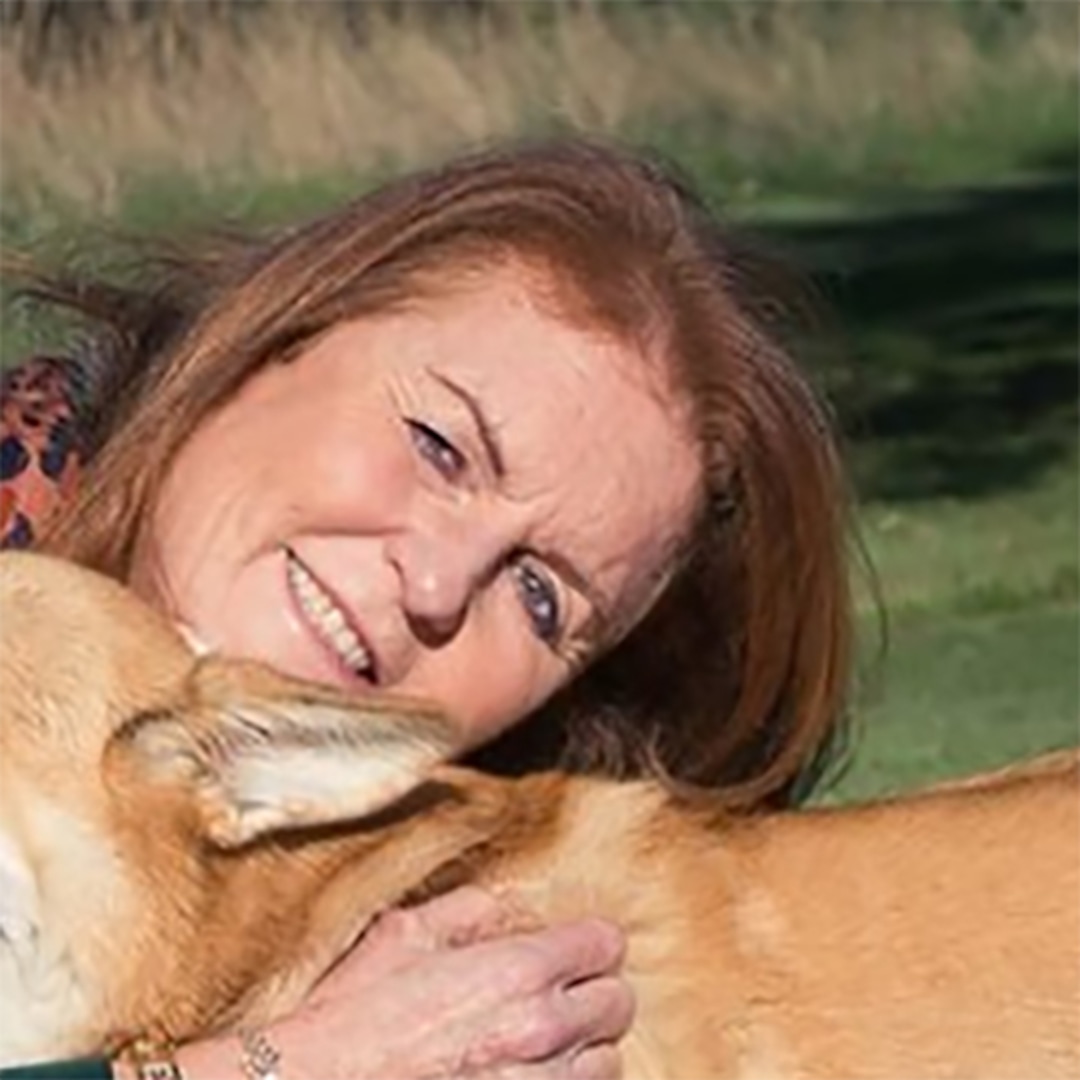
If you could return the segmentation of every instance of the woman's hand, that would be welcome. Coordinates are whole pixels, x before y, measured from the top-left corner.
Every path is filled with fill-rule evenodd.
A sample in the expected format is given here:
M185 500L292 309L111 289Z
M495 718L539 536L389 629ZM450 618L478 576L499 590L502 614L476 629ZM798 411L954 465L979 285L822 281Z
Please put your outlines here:
M423 1080L436 1077L478 1080L565 1080L580 1078L615 1079L621 1072L616 1042L629 1029L633 1011L632 992L619 975L625 944L619 929L603 920L585 920L525 934L504 931L513 914L496 897L476 887L465 887L416 908L389 912L374 924L358 946L316 989L299 1012L267 1029L269 1039L282 1053L280 1075L286 1080ZM234 1038L186 1047L179 1058L190 1080L223 1079L236 1069L239 1057Z

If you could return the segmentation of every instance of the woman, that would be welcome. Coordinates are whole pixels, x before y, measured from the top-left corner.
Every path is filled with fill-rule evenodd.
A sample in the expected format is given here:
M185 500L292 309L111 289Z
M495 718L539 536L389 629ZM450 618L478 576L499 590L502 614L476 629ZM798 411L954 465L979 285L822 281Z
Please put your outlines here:
M843 483L827 421L742 279L743 259L687 187L648 162L616 150L572 141L479 154L404 180L302 227L272 237L169 260L142 291L53 278L37 289L102 321L80 418L87 468L44 523L40 546L118 576L216 650L261 658L300 676L431 697L468 728L479 766L515 772L547 766L654 772L670 782L724 787L735 806L790 803L818 777L840 733L850 647ZM633 1005L619 973L621 935L600 921L500 937L498 903L468 890L383 922L318 990L307 1008L265 1034L299 1076L613 1076ZM236 1043L223 1040L181 1050L180 1062L192 1079L238 1072Z

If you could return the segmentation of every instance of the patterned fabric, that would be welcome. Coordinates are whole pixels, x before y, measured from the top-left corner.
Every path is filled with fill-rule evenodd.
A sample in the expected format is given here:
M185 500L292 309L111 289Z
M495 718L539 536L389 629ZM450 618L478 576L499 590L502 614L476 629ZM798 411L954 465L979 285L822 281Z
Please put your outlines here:
M82 469L83 455L76 421L83 392L80 368L74 361L50 357L37 357L2 375L0 379L0 547L26 548L34 543L36 527L74 489Z

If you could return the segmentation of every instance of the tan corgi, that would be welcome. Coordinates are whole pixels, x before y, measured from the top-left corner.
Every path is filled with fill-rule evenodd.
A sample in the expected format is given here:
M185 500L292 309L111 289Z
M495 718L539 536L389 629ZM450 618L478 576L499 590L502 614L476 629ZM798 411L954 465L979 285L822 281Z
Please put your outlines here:
M36 556L4 554L0 570L0 1064L119 1048L143 1033L178 1040L290 1011L381 909L468 881L511 893L537 921L600 913L620 922L630 938L626 969L639 1001L634 1028L622 1045L627 1078L1080 1078L1080 769L1074 752L1059 753L1032 766L873 805L730 819L710 801L679 802L650 782L621 783L551 773L510 782L443 764L457 746L453 728L432 711L408 701L360 698L283 677L259 665L196 656L178 632L119 585L72 565Z

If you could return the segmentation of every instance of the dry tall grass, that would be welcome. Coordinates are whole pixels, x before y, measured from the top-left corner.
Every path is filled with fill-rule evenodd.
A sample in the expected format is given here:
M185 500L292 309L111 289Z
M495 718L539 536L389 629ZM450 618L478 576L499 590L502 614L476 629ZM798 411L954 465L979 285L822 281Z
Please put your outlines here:
M269 3L238 24L201 17L198 4L179 5L170 20L129 20L109 34L103 49L81 62L48 65L31 76L21 61L18 26L0 44L0 193L26 207L57 197L89 211L113 210L126 180L142 174L187 174L210 181L270 175L285 179L332 170L398 167L494 137L562 128L608 133L644 121L663 122L692 108L709 110L721 137L799 141L808 137L848 141L878 122L931 126L968 105L990 85L1024 88L1075 77L1077 10L1070 4L1034 4L1024 13L1022 29L992 49L981 45L952 5L866 2L845 5L726 3L723 18L703 17L700 5L671 4L645 9L632 5L497 4L479 15L432 20L406 5L394 14L375 8L366 13L362 35L352 32L339 4Z

